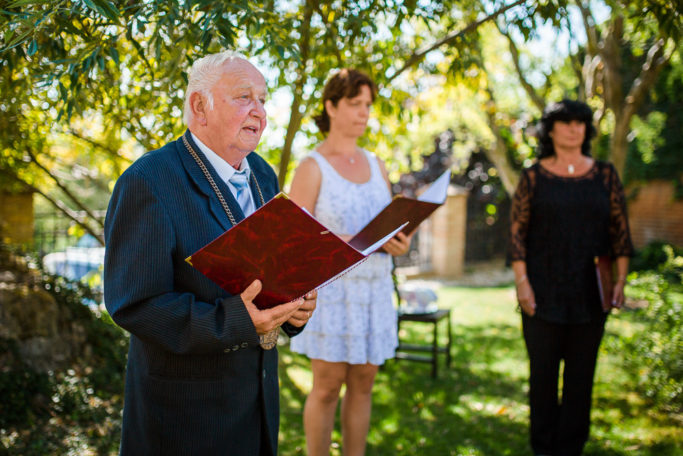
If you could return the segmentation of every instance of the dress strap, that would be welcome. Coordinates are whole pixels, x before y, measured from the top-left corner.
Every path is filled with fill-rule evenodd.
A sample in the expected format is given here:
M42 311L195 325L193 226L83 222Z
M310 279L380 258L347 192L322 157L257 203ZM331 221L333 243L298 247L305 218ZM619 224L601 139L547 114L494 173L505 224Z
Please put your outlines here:
M371 175L371 177L373 177L380 171L379 168L376 156L372 153L364 149L361 149L365 156L367 160L370 167Z
M329 175L330 168L332 168L328 161L316 150L314 150L308 155L316 161L320 170L323 175ZM334 169L330 170L334 172Z

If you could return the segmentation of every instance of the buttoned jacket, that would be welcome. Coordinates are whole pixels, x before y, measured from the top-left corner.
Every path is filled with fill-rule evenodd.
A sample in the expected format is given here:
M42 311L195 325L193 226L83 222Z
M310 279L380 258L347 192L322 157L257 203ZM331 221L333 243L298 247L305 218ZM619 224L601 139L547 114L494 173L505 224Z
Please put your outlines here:
M241 455L276 454L279 419L278 362L277 349L263 350L251 319L239 295L230 296L184 260L232 226L219 200L202 171L186 148L181 138L143 156L128 168L117 181L108 209L105 226L106 249L104 275L105 305L115 322L131 334L126 378L121 450L122 455ZM266 202L278 192L278 182L272 169L258 154L252 153L246 157ZM231 193L187 133L188 140L205 164L238 222L245 217ZM257 185L250 181L256 207L261 205ZM291 336L301 330L286 324L282 328Z

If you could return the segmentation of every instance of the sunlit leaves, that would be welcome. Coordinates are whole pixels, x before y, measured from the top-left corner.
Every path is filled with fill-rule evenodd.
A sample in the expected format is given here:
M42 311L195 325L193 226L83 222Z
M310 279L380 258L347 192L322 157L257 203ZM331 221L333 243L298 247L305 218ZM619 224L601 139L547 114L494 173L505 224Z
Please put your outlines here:
M24 162L20 150L30 145L45 161L67 170L75 165L92 166L98 170L90 179L107 189L132 159L177 137L184 129L181 116L188 66L204 54L232 48L245 54L263 69L271 93L295 106L298 115L278 112L259 149L276 166L281 159L290 117L295 137L288 138L296 160L321 138L309 119L320 110L321 89L332 71L345 67L356 67L370 74L380 87L369 134L363 139L364 145L378 152L396 170L419 165L419 153L429 153L434 134L452 127L463 140L455 146L462 151L491 145L492 133L485 128L488 114L503 129L522 156L529 157L529 149L516 129L536 113L520 89L505 48L499 42L494 53L488 49L492 36L499 36L493 28L467 29L471 24L517 2L513 0L462 0L422 1L410 0L230 1L215 0L119 1L109 0L53 1L10 1L0 12L0 89L13 97L1 102L0 125L5 133L0 142L4 154L2 165L38 179L37 172ZM568 0L523 2L496 17L499 26L523 41L535 36L542 24L564 29L568 28ZM662 21L681 21L665 1L653 6L648 0L609 2L626 10L635 28L626 31L641 34L645 44ZM547 71L533 54L522 51L525 66L546 82L534 85L545 98L564 94L577 84L572 65L551 62ZM648 20L639 22L631 17L645 8ZM40 128L15 120L20 117L39 123ZM283 168L286 173L294 166L285 155Z

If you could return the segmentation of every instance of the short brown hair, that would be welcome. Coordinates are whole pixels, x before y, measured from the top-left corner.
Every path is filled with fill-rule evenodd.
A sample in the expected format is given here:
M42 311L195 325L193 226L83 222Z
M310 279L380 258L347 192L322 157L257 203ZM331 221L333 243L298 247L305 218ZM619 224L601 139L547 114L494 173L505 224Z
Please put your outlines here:
M373 103L376 96L377 89L375 84L369 76L362 72L354 69L347 68L339 71L330 78L324 87L322 101L322 112L314 117L315 122L321 132L325 133L329 132L330 126L330 119L325 108L326 101L330 100L335 107L341 98L352 98L358 95L362 86L367 86L370 90Z

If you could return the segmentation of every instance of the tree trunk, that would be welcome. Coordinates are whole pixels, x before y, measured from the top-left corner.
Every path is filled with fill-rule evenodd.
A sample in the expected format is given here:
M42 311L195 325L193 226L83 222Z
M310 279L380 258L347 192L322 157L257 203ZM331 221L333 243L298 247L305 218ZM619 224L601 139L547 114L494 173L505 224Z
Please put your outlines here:
M303 94L303 89L308 79L307 64L309 59L310 49L310 30L313 7L311 0L306 2L303 21L301 28L301 36L299 44L301 63L299 66L299 74L293 90L293 100L290 112L290 118L286 134L281 156L278 175L278 181L281 189L286 181L293 143L295 136L299 129L303 116L301 109Z
M496 139L494 147L489 149L485 149L485 153L487 157L495 166L499 174L504 187L509 196L513 195L519 181L519 173L512 167L508 158L508 150L499 128L495 121L495 115L489 108L487 110L488 123Z
M87 220L80 220L76 213L59 200L53 199L46 193L42 191L37 187L28 183L15 174L7 170L0 169L0 173L9 178L23 185L26 189L42 196L58 210L71 220L77 225L81 227L88 233L98 240L103 247L104 245L104 239L102 233L95 230L87 224Z
M291 159L291 152L293 143L295 136L299 129L303 117L300 111L302 93L293 93L294 99L291 107L290 118L286 134L281 156L278 177L279 186L282 189L286 181L289 163Z
M617 171L620 177L623 179L623 173L625 168L627 151L628 149L628 135L630 130L629 126L630 124L631 116L627 117L620 113L615 113L615 124L611 139L610 150L610 159Z
M486 149L485 153L487 157L495 166L499 174L504 187L509 196L512 197L515 191L519 181L519 175L515 169L510 164L507 158L507 151L505 145L501 142L501 138L496 140L495 148L490 149Z

